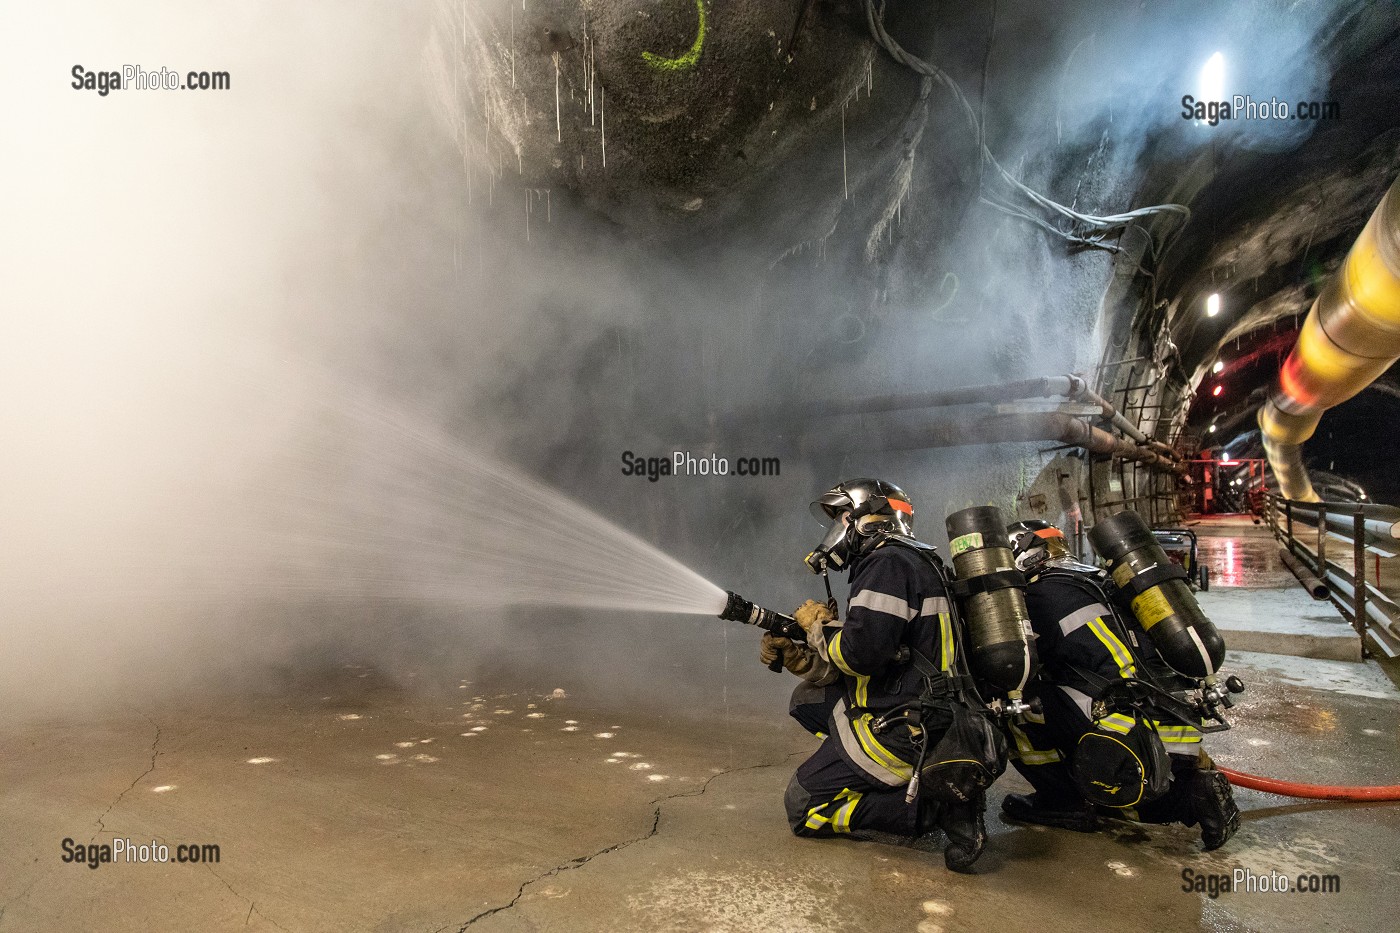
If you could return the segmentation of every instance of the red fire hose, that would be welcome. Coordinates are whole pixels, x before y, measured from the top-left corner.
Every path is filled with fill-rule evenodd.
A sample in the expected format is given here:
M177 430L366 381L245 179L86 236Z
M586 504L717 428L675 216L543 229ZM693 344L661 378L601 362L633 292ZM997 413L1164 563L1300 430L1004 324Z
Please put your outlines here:
M1283 781L1236 771L1217 766L1218 770L1234 785L1284 796L1300 798L1351 801L1400 801L1400 786L1340 786L1305 784Z

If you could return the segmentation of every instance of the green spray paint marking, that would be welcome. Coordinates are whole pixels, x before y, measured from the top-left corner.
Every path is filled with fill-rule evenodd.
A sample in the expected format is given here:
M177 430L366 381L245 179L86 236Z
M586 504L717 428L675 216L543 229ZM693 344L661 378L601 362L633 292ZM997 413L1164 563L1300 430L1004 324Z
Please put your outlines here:
M693 44L687 52L676 58L665 58L649 52L643 52L642 57L648 64L657 69L669 71L680 71L692 68L697 64L704 42L706 30L706 14L703 0L695 0L698 14L698 31Z

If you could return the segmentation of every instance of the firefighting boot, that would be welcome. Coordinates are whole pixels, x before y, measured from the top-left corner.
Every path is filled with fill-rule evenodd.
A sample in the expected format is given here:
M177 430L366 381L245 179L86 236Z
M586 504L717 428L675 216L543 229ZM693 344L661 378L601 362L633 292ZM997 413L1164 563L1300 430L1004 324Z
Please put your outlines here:
M1057 804L1046 799L1038 792L1026 795L1009 794L1003 799L1001 807L1004 817L1012 821L1065 829L1077 832L1095 832L1099 827L1099 819L1084 802Z
M1228 779L1219 770L1197 770L1189 775L1188 797L1193 815L1201 827L1203 848L1207 851L1212 851L1224 845L1239 828L1240 818Z
M945 866L954 872L969 873L985 847L987 836L984 819L985 796L983 791L977 790L968 800L945 804L940 808L939 823L949 841L944 850Z

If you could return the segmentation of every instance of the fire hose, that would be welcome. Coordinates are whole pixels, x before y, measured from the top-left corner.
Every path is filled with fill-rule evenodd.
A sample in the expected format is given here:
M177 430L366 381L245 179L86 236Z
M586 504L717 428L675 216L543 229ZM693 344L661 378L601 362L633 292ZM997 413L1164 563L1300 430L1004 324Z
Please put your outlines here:
M1388 786L1349 786L1319 785L1284 781L1237 771L1217 766L1218 770L1234 785L1288 797L1327 800L1383 802L1388 801L1400 801L1400 785Z

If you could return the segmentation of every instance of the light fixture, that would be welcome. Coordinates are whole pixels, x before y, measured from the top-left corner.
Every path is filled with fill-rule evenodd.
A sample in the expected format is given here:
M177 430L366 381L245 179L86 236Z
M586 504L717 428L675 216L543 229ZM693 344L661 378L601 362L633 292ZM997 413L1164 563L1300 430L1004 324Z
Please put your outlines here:
M1200 73L1199 100L1207 102L1224 101L1225 61L1222 53L1216 51L1205 63Z
M1222 372L1224 368L1224 364L1222 360L1218 360L1213 364L1212 371L1213 373L1218 374Z
M1229 464L1232 462L1230 454L1226 452L1222 452L1220 462L1223 464Z
M1219 314L1221 306L1221 300L1218 293L1213 293L1206 298L1206 313L1208 317L1214 317Z
M1220 396L1223 390L1223 386L1218 384L1212 389L1212 395L1217 397Z
M1214 433L1216 430L1216 426L1215 424L1211 424L1208 428L1209 433Z

